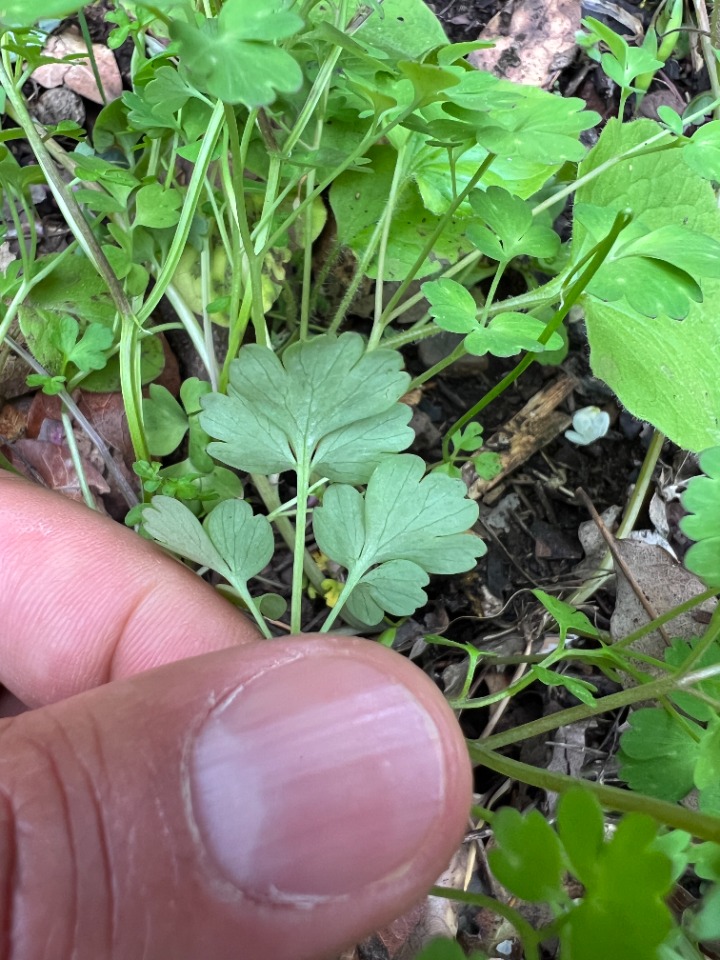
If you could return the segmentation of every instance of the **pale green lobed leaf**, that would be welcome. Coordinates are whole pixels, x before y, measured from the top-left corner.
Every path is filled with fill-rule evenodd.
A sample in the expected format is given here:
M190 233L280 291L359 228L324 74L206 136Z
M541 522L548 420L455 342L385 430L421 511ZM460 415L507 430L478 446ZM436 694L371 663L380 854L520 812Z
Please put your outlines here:
M401 370L402 358L396 351L380 349L367 353L361 336L348 332L338 337L324 335L288 347L281 362L269 349L255 345L245 346L231 367L229 396L211 395L202 399L201 427L218 442L210 443L209 453L225 463L250 472L269 474L289 470L303 463L333 481L365 482L379 460L408 446L414 433L406 424L412 414L408 406L397 402L406 389L410 377Z
M229 574L229 569L199 521L187 506L171 497L163 496L155 496L148 507L143 510L142 519L144 530L158 543L175 553L202 566L208 567L225 576Z
M274 539L271 525L265 516L253 514L251 506L245 501L234 499L221 502L206 518L204 528L228 567L235 582L247 583L249 579L255 576L269 563L274 551Z
M416 564L405 560L391 560L372 569L365 574L360 582L353 590L347 603L347 610L364 623L375 625L381 621L385 612L398 616L408 616L427 602L427 596L423 588L429 582L429 578L423 569Z
M648 421L681 447L696 452L720 443L720 378L716 375L720 359L720 343L717 336L716 304L720 301L720 279L708 278L702 282L703 303L690 303L686 318L680 323L663 313L652 320L643 316L624 298L609 304L587 295L584 300L593 373L607 383L634 416ZM720 215L711 184L688 171L679 149L626 160L579 189L577 203L590 203L616 211L629 207L651 230L668 225L687 227L720 242ZM580 170L581 176L660 130L653 121L643 120L621 126L612 120L605 129L596 148ZM576 232L572 243L582 245L586 235L581 227Z

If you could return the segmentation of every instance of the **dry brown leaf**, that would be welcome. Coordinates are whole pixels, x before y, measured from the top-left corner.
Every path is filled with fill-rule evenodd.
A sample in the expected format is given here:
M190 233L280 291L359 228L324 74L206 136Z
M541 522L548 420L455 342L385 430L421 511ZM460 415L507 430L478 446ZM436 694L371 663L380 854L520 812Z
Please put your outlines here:
M49 488L71 499L81 501L83 499L77 474L73 465L68 448L51 442L31 439L21 439L11 446L12 455L11 460L12 464L27 476L38 477ZM108 493L110 489L102 475L89 464L83 464L88 484L91 490L98 494Z
M660 547L629 539L617 541L618 551L629 569L635 581L658 616L704 591L705 585ZM618 641L651 620L622 571L617 570L617 601L610 625L610 633ZM692 610L676 618L665 627L669 635L687 640L704 633L705 624L696 619L696 610ZM656 632L641 638L631 648L662 660L666 647L663 638ZM713 609L715 601L708 601L699 608L705 611Z
M103 104L103 97L98 87L87 52L86 44L79 32L72 28L61 34L50 38L43 51L44 56L60 59L73 54L84 54L84 56L72 62L48 64L38 67L31 76L39 85L48 88L63 86L96 103ZM98 44L92 44L92 50L107 103L119 98L122 93L122 78L113 53L105 46Z
M92 393L85 391L81 391L78 407L108 445L118 451L127 463L132 464L135 458L127 422L127 418L122 394L118 392L112 393Z
M576 47L575 34L579 30L582 13L580 0L519 0L512 8L509 17L506 8L501 9L486 25L481 38L494 41L494 48L474 51L469 58L475 67L512 81L541 87L551 85L557 73L572 61Z

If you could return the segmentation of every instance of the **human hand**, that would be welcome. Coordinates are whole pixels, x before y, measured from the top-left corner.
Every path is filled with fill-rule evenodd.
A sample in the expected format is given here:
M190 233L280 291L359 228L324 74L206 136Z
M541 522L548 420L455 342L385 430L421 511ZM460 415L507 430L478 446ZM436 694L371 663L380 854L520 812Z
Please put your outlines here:
M470 803L471 779L467 752L452 713L430 680L403 658L369 641L313 635L286 640L258 640L256 631L198 577L115 523L9 475L0 474L0 681L32 710L0 720L0 956L5 960L309 960L330 957L407 910L441 873L461 838Z

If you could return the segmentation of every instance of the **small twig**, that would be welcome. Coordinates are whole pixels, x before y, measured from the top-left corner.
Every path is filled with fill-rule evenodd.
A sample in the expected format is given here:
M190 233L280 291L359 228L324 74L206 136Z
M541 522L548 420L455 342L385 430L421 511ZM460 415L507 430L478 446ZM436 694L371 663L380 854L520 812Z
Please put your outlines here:
M608 529L586 492L579 486L575 492L576 496L583 504L590 514L599 532L605 541L615 563L625 577L650 620L656 620L659 616L645 595L624 559L621 555L615 538ZM667 646L670 646L671 641L664 627L660 626L657 629Z

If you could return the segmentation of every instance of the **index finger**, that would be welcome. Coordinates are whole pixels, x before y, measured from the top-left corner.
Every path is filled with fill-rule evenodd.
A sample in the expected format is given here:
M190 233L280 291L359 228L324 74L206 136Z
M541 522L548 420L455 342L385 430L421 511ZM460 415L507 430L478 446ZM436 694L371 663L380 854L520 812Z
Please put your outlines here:
M258 631L199 577L126 528L75 503L0 470L0 681L27 705L34 707L60 700L98 685L167 663L258 639Z

